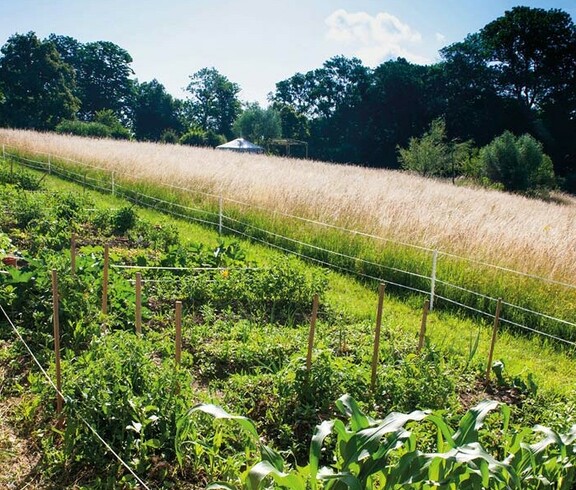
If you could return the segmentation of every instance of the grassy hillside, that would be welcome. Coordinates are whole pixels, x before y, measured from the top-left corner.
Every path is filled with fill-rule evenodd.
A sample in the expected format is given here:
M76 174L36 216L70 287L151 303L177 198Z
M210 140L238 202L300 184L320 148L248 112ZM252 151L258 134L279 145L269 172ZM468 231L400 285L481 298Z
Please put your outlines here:
M466 188L395 172L332 165L316 162L243 155L178 146L95 140L19 131L1 130L0 137L10 154L18 154L42 162L45 171L50 164L72 179L111 192L114 180L115 190L132 200L218 226L220 221L223 231L264 242L369 280L386 281L392 294L418 294L421 300L434 288L437 296L435 306L446 309L462 308L468 314L490 317L495 313L497 298L502 298L505 304L502 320L508 327L531 335L535 330L548 337L558 337L570 346L576 341L576 286L573 282L575 267L573 240L576 208L570 198L559 196L555 204L487 190Z
M25 472L18 482L31 488L136 486L135 480L90 432L80 417L90 423L151 488L203 488L208 481L223 480L238 486L245 469L259 460L259 452L240 431L188 410L199 401L223 405L230 412L251 416L264 442L291 456L284 469L305 463L314 425L337 414L335 400L345 392L353 395L369 415L382 417L392 410L431 409L455 429L465 410L486 396L507 402L513 412L509 431L496 415L488 420L480 441L494 457L504 458L502 440L514 436L518 440L536 422L564 432L575 422L572 374L576 369L574 357L537 341L502 332L494 358L504 361L504 373L487 384L483 381L491 326L442 312L430 314L427 343L421 355L416 354L417 334L421 319L420 300L410 299L407 304L387 295L385 300L382 342L375 389L369 387L376 304L375 288L323 268L307 264L260 245L227 237L222 243L215 231L147 209L128 207L126 201L36 173L26 178L9 174L4 163L1 178L35 183L41 179L45 190L31 191L2 186L0 196L5 212L0 221L5 249L18 247L32 263L32 276L14 274L15 283L1 281L1 300L40 361L54 376L49 269L56 268L61 274L65 430L55 430L54 391L38 371L6 322L1 321L0 368L6 380L1 387L0 410L6 416L0 426L0 467L10 469L20 461L40 461L36 471ZM103 243L112 243L113 264L167 267L225 266L228 271L196 272L143 269L145 304L143 338L134 335L134 270L112 269L109 314L100 314ZM321 306L311 372L304 370L312 292L321 293ZM174 303L178 298L184 302L183 332L184 350L180 369L174 369ZM421 451L439 450L434 432L428 423L409 427ZM78 275L70 277L69 237L73 231L79 236ZM0 483L10 482L11 474L0 473ZM530 432L530 442L540 440L539 434ZM395 455L386 464L395 465Z
M490 190L462 187L398 172L263 156L246 155L180 146L88 139L51 134L1 129L0 142L30 152L42 152L100 166L123 175L200 190L280 212L292 214L428 248L434 248L566 282L573 282L576 272L576 251L572 245L576 242L576 207L572 198L562 197L556 202L549 203Z

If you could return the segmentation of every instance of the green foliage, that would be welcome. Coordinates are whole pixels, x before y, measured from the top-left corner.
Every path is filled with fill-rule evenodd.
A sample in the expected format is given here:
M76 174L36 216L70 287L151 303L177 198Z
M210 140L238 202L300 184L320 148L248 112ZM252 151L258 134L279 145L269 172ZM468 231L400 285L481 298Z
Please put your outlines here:
M191 76L186 90L190 93L188 109L190 121L204 130L209 131L229 137L232 133L232 126L240 111L240 103L237 97L240 90L239 86L220 73L214 68L203 68ZM210 142L208 146L213 146Z
M177 144L179 141L178 133L174 130L169 128L163 131L160 136L159 141L166 144Z
M113 213L111 217L112 231L114 234L121 235L126 234L127 231L131 229L136 225L137 219L137 215L133 208L129 206L124 206Z
M94 117L94 122L97 124L102 124L110 129L110 136L114 139L130 139L130 131L124 127L116 115L112 110L108 109L104 109L97 112Z
M197 408L216 417L237 421L251 435L253 443L260 446L261 460L240 476L246 488L258 488L271 481L290 489L322 488L331 489L349 488L422 489L438 486L449 488L534 489L547 487L555 483L561 488L570 489L576 477L572 462L576 454L576 425L565 435L540 426L515 432L509 429L510 411L507 406L501 406L502 424L500 443L508 456L501 462L481 446L479 438L488 415L499 406L497 402L484 401L469 410L460 420L458 429L455 433L440 414L415 411L408 414L393 412L381 420L371 418L363 413L354 399L346 394L335 403L339 410L349 421L348 426L340 419L326 420L317 426L311 439L308 463L305 467L291 468L279 454L261 443L254 434L255 429L247 418L230 415L217 407L202 405ZM411 430L424 422L431 422L437 431L437 452L423 452L418 449L418 441ZM538 439L530 445L525 442L530 436ZM335 445L324 444L334 437ZM325 460L330 466L321 466Z
M403 169L418 173L423 176L439 176L444 177L451 176L453 180L459 174L474 173L476 167L472 142L458 143L454 141L447 141L446 132L446 125L444 119L435 119L431 124L429 130L420 138L411 138L407 148L398 148L399 161Z
M133 82L130 78L133 72L130 66L132 59L129 53L118 45L108 41L100 41L81 43L72 37L52 34L47 40L59 51L60 55L73 70L77 84L75 95L79 98L81 103L78 117L82 120L92 120L100 110L111 110L123 123L127 123L127 115L130 111L134 92Z
M415 138L411 138L407 149L399 148L399 160L402 168L416 172L423 176L445 175L449 171L450 163L450 155L449 148L445 141L445 123L441 120L436 120L432 122L429 131L424 134L420 139Z
M79 106L79 100L74 96L75 82L72 69L62 59L52 43L38 39L33 31L26 34L14 34L1 49L0 66L0 91L3 95L0 107L0 119L7 125L20 128L53 129L61 120L72 118Z
M5 168L0 168L0 183L6 184L10 184L19 189L30 191L42 189L42 184L40 179L28 172L21 169L17 169L16 172L11 171Z
M206 145L210 147L214 148L225 143L226 143L226 137L224 134L218 133L212 130L207 130L205 137Z
M245 138L251 141L259 144L263 144L270 140L281 137L282 133L280 114L273 108L262 109L257 103L253 104L249 104L241 113L234 123L233 129L236 136Z
M480 157L488 177L493 181L501 183L505 190L539 194L548 191L554 186L555 179L551 161L549 157L543 153L542 145L531 136L526 134L518 137L507 131L495 139L480 151Z
M181 144L193 146L207 146L206 135L206 131L199 128L192 128L180 137L179 142Z
M136 92L133 111L133 128L136 139L140 140L161 141L165 143L177 143L177 132L182 130L182 124L178 117L179 103L168 93L163 85L155 79L150 82L145 82L136 86ZM175 139L167 140L166 134L173 133Z
M174 443L177 431L176 422L187 409L185 400L188 396L189 377L182 371L175 370L171 359L163 362L157 358L159 354L150 342L125 332L116 332L94 340L90 349L72 361L63 363L63 369L68 373L63 389L66 402L64 406L65 428L62 434L62 443L58 445L59 458L51 457L52 470L65 474L78 468L87 467L96 469L100 478L123 473L124 469L109 453L89 427L93 429L114 448L122 459L128 462L136 472L144 475L155 468L165 468L158 476L163 479L170 475L170 465L176 458ZM43 445L55 444L59 437L56 433L44 440ZM42 396L52 396L51 391L45 389Z
M394 364L385 366L379 372L377 387L375 398L380 405L398 410L405 411L416 409L438 409L456 405L455 394L454 376L449 373L449 368L444 361L433 351L428 351L425 356L417 356L413 354L409 354Z
M61 134L69 134L86 137L122 139L130 139L130 132L123 126L115 115L110 109L97 112L93 121L89 122L74 120L66 120L61 122L56 126L55 131Z
M194 127L180 137L179 143L192 146L202 146L215 148L215 147L225 143L226 139L222 134L218 134L211 130L206 131L200 128Z
M110 128L103 124L94 122L86 122L74 120L66 120L61 122L56 126L55 131L60 134L68 134L86 137L106 138L111 136L111 132Z

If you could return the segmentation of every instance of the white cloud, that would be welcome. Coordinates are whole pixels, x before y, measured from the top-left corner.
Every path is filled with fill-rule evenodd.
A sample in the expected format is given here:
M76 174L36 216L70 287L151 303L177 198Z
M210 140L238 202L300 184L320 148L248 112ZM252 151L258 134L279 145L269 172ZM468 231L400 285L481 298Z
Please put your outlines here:
M351 53L359 58L366 64L370 66L375 66L386 60L401 56L415 63L430 63L429 59L419 54L417 49L423 40L420 33L416 31L396 17L384 11L373 16L365 12L350 13L343 9L334 11L325 21L329 29L326 35L328 39L347 46Z
M436 40L440 43L443 43L445 41L446 37L446 36L440 33L436 33L435 36Z

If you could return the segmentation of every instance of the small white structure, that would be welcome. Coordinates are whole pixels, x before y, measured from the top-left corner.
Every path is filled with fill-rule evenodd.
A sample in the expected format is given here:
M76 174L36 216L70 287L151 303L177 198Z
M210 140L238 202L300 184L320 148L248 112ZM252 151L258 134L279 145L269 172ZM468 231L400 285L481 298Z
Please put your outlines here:
M231 141L221 145L217 146L216 149L234 151L244 153L264 153L264 148L260 146L254 144L242 138L238 138Z

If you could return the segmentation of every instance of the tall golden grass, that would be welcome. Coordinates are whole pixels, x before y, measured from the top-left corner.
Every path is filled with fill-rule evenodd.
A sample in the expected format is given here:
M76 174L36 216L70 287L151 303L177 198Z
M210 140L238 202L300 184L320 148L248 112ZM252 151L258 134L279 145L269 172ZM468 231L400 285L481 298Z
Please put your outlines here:
M560 196L552 203L491 190L458 186L443 181L427 179L397 171L257 155L250 155L173 145L90 139L29 131L0 129L0 143L28 152L42 152L100 166L119 173L128 173L156 182L178 185L208 192L221 193L226 197L275 210L329 223L391 239L448 252L573 284L576 271L576 201L568 196Z

